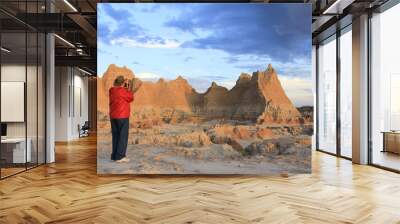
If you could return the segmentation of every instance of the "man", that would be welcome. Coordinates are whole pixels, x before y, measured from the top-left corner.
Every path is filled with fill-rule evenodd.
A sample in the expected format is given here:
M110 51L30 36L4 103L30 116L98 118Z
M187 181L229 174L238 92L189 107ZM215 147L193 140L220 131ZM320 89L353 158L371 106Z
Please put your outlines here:
M109 103L110 115L112 134L112 149L111 160L115 161L119 163L125 163L130 161L126 156L127 142L128 144L129 128L130 104L134 100L133 89L133 85L131 80L126 80L123 76L119 76L114 80L114 85L109 91Z

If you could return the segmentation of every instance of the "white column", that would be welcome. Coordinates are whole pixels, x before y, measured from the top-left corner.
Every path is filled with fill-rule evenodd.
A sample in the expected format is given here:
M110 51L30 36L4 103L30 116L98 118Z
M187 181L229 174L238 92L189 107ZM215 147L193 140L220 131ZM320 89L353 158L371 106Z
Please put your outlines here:
M70 132L71 118L71 106L70 104L72 99L71 94L71 67L59 66L55 68L55 118L55 141L67 141L71 140Z
M55 162L55 146L54 142L55 130L55 45L54 34L46 34L46 163L51 163ZM54 6L51 1L46 1L46 12L54 12Z
M352 105L352 159L354 163L361 164L368 164L368 15L365 14L353 19L352 30L352 65L353 74L352 81L352 92L353 96Z
M47 117L46 118L46 141L47 145L46 152L46 163L51 163L55 161L55 147L54 143L55 129L55 51L54 34L47 34L46 41L47 48L46 57L47 66L46 69L46 104L47 102L46 113Z

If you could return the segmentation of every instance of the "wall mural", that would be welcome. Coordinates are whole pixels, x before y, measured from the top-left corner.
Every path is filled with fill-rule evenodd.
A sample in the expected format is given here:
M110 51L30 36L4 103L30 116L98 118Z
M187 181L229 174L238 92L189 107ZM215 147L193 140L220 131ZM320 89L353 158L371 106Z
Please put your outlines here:
M307 4L173 4L101 3L98 7L98 157L97 169L99 174L255 174L270 175L286 173L311 173L311 137L313 133L313 104L311 66L311 6Z

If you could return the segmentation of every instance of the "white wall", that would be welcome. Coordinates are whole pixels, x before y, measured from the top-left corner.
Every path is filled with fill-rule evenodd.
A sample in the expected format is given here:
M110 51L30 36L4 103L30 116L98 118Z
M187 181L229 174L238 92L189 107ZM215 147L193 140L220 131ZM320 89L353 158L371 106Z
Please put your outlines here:
M70 97L68 96L70 81L69 82L70 77L67 75L69 71L67 67L56 67L55 70L55 141L64 141L68 140L69 127L68 122L69 112L68 110L69 106L68 102Z
M74 99L74 108L72 108L72 115L71 126L72 128L71 133L74 138L80 137L79 136L78 130L77 128L78 124L83 125L87 120L88 122L88 78L80 75L83 73L79 73L79 75L74 74L74 81L73 86L74 84L74 90L72 98Z
M78 125L83 125L88 119L88 78L84 76L84 74L75 68L69 67L56 67L55 98L55 125L56 129L55 136L55 141L68 141L76 139L79 137L78 129Z

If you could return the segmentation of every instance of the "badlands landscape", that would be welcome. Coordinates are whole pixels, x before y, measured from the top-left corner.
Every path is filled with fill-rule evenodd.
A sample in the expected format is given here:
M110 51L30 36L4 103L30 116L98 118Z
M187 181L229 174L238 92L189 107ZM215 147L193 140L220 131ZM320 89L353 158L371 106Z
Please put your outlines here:
M288 173L311 173L311 163L312 107L296 108L287 96L273 67L269 64L264 71L257 71L250 74L245 73L239 74L235 85L232 89L228 89L213 82L205 93L198 93L182 75L173 80L144 81L136 78L132 70L111 64L98 82L98 173L103 174L253 174L266 175ZM131 106L129 143L126 156L132 159L130 163L118 164L110 160L111 148L111 130L108 113L108 90L112 85L115 78L121 74L130 79L135 79L135 85L142 84L135 94L135 100Z

